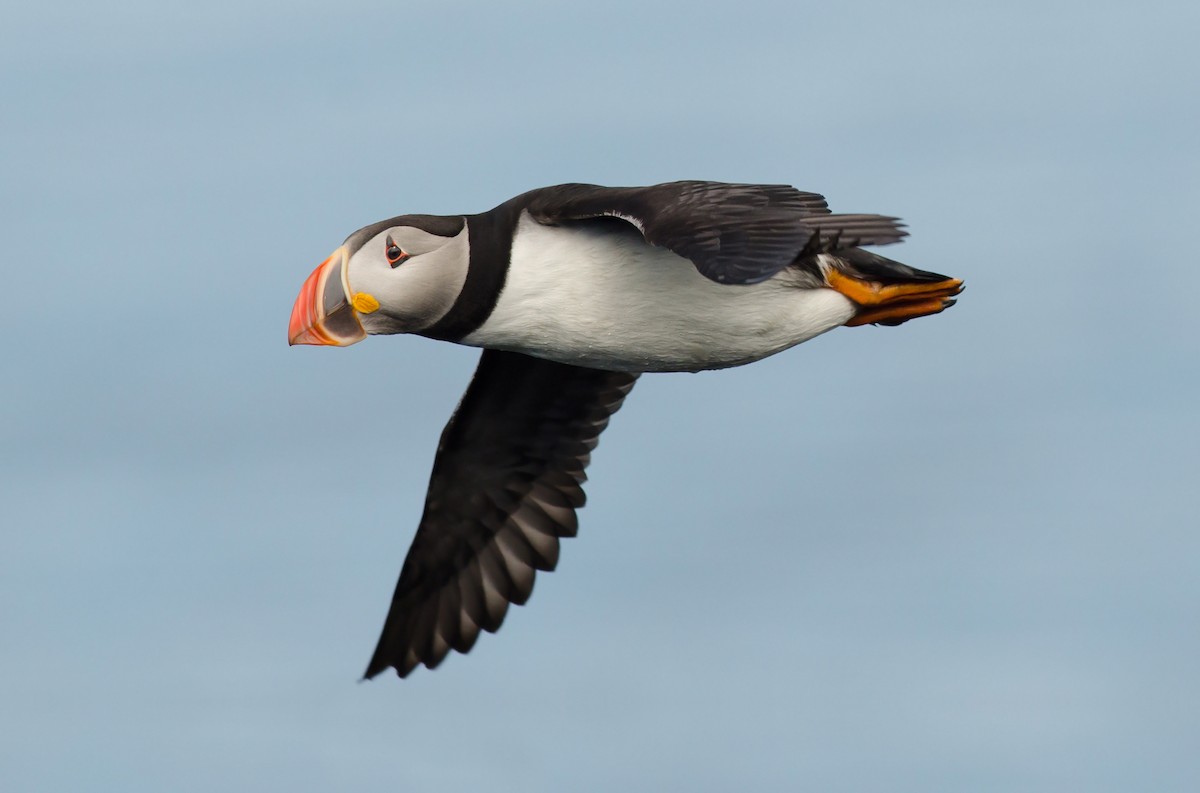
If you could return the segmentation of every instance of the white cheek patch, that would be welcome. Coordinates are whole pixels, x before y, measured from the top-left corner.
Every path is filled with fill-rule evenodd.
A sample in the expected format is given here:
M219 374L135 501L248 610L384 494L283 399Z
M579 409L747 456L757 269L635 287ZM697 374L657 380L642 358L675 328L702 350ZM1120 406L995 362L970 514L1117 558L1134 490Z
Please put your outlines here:
M450 310L462 289L469 263L469 247L466 227L454 238L439 237L414 229L403 229L403 235L396 229L382 231L355 253L346 269L347 289L367 333L386 334L418 332L433 325ZM401 235L410 243L416 243L409 259L393 268L386 260L386 240L389 235L399 245ZM434 240L441 242L437 248L429 249Z
M424 328L439 319L453 303L461 287L461 283L452 283L453 268L443 267L439 251L415 258L401 268L405 272L399 272L390 287L385 309L404 321Z
M368 315L361 315L360 320L364 330L371 335L389 335L409 332L402 322L382 312L376 312Z

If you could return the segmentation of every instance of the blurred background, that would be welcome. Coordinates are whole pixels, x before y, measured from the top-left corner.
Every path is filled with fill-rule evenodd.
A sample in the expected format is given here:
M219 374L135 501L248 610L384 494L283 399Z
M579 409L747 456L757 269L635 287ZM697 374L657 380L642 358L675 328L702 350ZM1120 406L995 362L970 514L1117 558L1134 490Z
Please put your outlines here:
M0 230L5 244L0 586L0 787L7 791L487 790L1194 791L1200 784L1200 590L1195 490L1200 461L1199 277L1192 234L1200 211L1200 5L1193 3L582 3L232 2L165 4L132 0L112 6L54 1L5 9L0 54ZM304 277L355 228L399 213L477 213L530 188L572 180L634 186L682 178L788 183L825 194L836 211L901 215L914 236L886 254L968 282L954 310L896 328L847 328L741 370L643 377L595 453L580 535L500 631L438 669L359 684L421 509L437 437L471 374L478 352L412 337L378 338L346 350L286 347L286 319Z

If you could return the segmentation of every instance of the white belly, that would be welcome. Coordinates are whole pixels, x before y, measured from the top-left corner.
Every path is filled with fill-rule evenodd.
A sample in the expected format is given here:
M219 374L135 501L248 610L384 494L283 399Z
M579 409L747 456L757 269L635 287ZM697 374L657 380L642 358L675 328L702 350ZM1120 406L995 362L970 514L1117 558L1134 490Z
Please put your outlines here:
M620 371L694 371L735 366L764 358L845 323L855 312L852 302L828 288L801 288L797 274L786 271L760 284L745 286L721 285L702 276L688 260L646 243L634 228L615 224L602 229L585 227L546 227L523 215L519 223L506 282L492 314L482 326L462 340L466 344L521 352L566 363Z

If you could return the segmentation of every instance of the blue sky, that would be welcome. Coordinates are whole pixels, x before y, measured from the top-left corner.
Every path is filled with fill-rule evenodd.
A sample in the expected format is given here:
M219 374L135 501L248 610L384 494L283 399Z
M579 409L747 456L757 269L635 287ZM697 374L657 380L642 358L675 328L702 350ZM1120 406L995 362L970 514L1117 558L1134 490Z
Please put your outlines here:
M6 514L0 569L0 785L6 790L600 790L1191 791L1200 783L1198 533L1193 494L1200 466L1198 273L1190 233L1200 212L1200 64L1196 4L1012 3L981 8L949 3L396 4L43 4L5 11L0 56L0 224L6 248L0 501ZM836 210L902 215L914 236L887 255L966 279L969 289L951 312L896 328L846 328L753 366L725 372L643 377L595 453L581 533L502 630L435 671L359 684L420 509L437 436L467 382L477 353L417 338L378 338L346 350L286 347L285 322L302 279L354 228L403 212L479 212L531 187L570 181L641 185L678 178L781 182L824 193Z

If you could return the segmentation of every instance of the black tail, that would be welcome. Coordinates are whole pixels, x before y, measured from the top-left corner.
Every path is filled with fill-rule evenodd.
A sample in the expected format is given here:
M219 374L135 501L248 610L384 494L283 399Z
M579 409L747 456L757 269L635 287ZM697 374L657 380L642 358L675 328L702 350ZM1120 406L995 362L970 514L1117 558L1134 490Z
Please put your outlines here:
M908 235L899 218L870 214L830 214L805 217L803 222L805 227L813 229L814 233L807 244L805 253L827 253L865 245L884 245L898 242Z
M859 248L838 249L833 255L846 262L847 266L839 268L848 274L866 280L877 282L883 285L891 285L907 283L929 283L948 280L948 276L914 268L902 263Z

